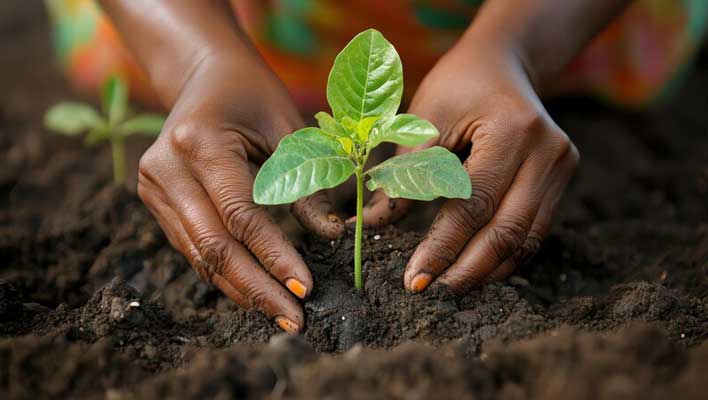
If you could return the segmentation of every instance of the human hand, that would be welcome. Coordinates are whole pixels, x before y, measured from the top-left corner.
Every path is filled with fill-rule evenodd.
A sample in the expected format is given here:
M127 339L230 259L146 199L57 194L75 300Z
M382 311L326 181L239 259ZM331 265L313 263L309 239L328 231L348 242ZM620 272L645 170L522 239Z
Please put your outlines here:
M199 63L182 89L159 138L146 152L140 160L138 194L157 219L172 245L188 258L195 270L241 306L257 308L271 317L286 331L297 332L304 326L303 312L296 298L305 298L312 290L312 278L303 260L265 210L253 202L252 192L254 164L262 163L276 147L282 137L303 126L303 122L277 79L257 60L208 57ZM326 237L336 237L343 229L343 223L333 214L325 193L318 193L293 205L294 214L305 226Z
M579 160L577 149L546 112L537 95L521 60L514 53L492 45L465 43L454 48L441 59L421 84L408 111L434 123L440 131L440 136L423 146L441 145L455 152L469 154L464 164L469 173L473 189L472 197L467 200L448 200L443 206L424 239L414 252L407 266L404 278L404 287L413 292L420 292L436 280L457 292L463 292L486 281L504 279L537 251L543 238L550 228L553 212ZM370 224L384 224L401 216L408 207L409 201L401 199L388 199L383 193L376 193L365 210L365 221ZM398 152L411 151L399 147Z

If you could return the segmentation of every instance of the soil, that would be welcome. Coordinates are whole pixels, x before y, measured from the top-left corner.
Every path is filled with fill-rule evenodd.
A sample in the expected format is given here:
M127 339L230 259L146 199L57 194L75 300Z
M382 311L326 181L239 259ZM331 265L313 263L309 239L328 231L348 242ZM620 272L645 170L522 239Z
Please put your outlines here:
M409 222L364 234L365 293L352 291L352 234L330 242L305 235L295 239L315 278L315 289L304 305L307 322L303 336L279 335L273 323L257 312L240 309L192 272L185 260L170 247L158 226L131 189L111 185L110 152L107 147L83 148L78 139L53 136L42 129L42 113L50 103L74 96L49 60L49 37L41 2L8 1L0 5L0 204L0 398L106 398L115 399L168 398L347 398L572 399L706 398L708 361L708 103L708 63L705 54L673 100L644 113L620 112L583 99L563 99L550 103L552 114L579 147L584 159L561 205L556 225L535 259L504 283L490 284L459 298L439 288L414 297L403 292L401 279L407 259L422 235ZM147 142L130 143L133 167Z

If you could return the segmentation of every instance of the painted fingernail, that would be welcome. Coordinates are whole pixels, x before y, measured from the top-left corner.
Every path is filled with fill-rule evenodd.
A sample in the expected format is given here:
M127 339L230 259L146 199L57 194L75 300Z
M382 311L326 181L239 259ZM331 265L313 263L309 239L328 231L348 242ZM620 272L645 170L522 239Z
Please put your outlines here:
M427 273L420 273L415 276L411 282L411 290L416 293L423 291L430 283L432 279L431 275Z
M332 213L331 213L327 215L328 221L331 223L342 224L342 220L336 215Z
M289 333L294 334L298 332L299 328L299 326L291 320L285 317L277 317L275 321L280 327L280 328Z
M286 280L285 284L288 289L294 294L301 299L304 299L307 293L307 288L298 280L293 278L289 278L291 279Z

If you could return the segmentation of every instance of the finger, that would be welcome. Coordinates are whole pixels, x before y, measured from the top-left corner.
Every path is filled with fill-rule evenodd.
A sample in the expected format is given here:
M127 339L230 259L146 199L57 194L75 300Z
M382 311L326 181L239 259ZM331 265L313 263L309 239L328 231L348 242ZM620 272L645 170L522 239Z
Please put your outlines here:
M295 202L292 207L293 214L300 223L303 226L310 231L329 239L333 239L339 236L344 230L344 224L340 218L334 213L332 204L326 192L322 191Z
M154 184L141 174L139 179L138 192L140 198L155 217L163 231L166 235L170 244L187 258L191 265L196 265L197 262L202 262L198 252L181 223L178 216L166 203ZM250 304L245 296L239 292L220 275L214 274L211 281L226 295L240 306L246 308L250 308Z
M516 266L526 256L523 246L527 242L530 251L534 251L540 243L542 236L548 229L552 215L552 208L543 210L548 215L539 215L542 201L549 192L555 197L550 204L554 208L562 191L570 178L574 168L568 168L565 161L547 163L547 155L541 153L528 160L520 170L512 186L500 205L498 212L491 221L474 236L461 253L458 259L438 280L457 292L464 292L483 282L508 259ZM538 219L540 226L537 231L532 231L533 223ZM519 259L512 259L517 254Z
M419 292L423 290L453 262L470 238L480 229L490 221L516 173L524 156L520 151L509 154L508 146L496 145L488 140L489 135L482 135L474 143L471 154L464 164L469 174L473 190L471 198L466 200L458 199L448 200L443 206L424 239L416 249L407 266L404 278L404 285L410 292Z
M485 281L499 281L504 280L512 274L515 270L528 262L538 251L544 239L550 230L552 225L553 216L567 184L578 161L577 151L573 150L572 154L564 160L555 171L554 175L551 179L551 183L550 187L544 196L539 210L526 239L518 249L493 272L489 276Z
M254 203L252 193L253 179L249 172L246 151L237 133L226 135L222 132L211 134L203 131L200 137L188 132L183 137L177 132L175 142L183 154L188 154L188 167L191 173L206 191L217 211L223 224L233 238L247 246L265 268L294 294L302 299L308 295L312 288L312 277L303 260L272 219L266 210Z
M207 280L215 284L226 294L240 304L255 308L274 318L283 329L290 332L297 332L304 326L304 318L301 308L293 296L261 267L248 250L231 236L223 224L219 215L205 191L195 180L173 180L173 185L166 189L166 196L170 206L181 223L192 245L191 249L184 252L197 272ZM189 171L176 171L181 177Z

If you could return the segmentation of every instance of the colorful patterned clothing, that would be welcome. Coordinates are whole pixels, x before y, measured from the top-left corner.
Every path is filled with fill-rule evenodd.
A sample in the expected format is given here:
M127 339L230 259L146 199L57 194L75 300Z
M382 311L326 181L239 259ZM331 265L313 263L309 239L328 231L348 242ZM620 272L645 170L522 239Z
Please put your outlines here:
M230 0L239 21L267 62L286 85L298 105L307 113L325 108L324 93L329 70L336 54L356 33L371 27L378 29L395 45L403 60L406 83L406 97L410 97L423 77L470 23L482 0ZM596 96L613 103L633 107L645 105L659 98L669 90L687 67L700 46L708 24L708 0L637 0L581 52L557 81L562 91ZM151 104L157 102L145 76L124 46L110 22L92 0L46 0L53 26L55 49L62 66L77 89L92 92L109 74L118 74L127 79L137 100Z

